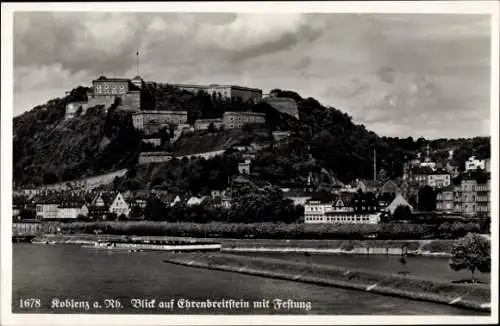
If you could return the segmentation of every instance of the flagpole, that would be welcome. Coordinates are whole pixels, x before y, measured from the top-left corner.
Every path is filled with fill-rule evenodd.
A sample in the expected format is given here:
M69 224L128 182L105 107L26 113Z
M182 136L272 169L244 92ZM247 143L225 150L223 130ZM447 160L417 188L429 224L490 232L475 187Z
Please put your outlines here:
M139 76L139 51L138 49L136 53L137 63L137 76Z

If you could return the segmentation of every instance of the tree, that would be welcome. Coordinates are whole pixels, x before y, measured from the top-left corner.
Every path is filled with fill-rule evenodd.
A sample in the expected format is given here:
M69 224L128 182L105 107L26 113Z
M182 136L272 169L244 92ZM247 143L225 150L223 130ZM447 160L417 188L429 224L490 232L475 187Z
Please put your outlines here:
M78 214L77 219L79 221L88 221L88 220L87 216L86 216L82 214Z
M144 215L146 219L151 220L159 221L164 219L166 211L166 207L164 203L157 197L155 196L151 196L153 197L149 198L144 209Z
M411 218L411 210L409 206L405 205L401 205L397 206L394 212L393 217L394 220L410 220Z
M451 253L452 255L449 264L453 270L458 271L465 269L470 271L472 274L472 282L476 283L475 272L478 270L483 273L490 272L491 266L490 242L485 238L478 234L474 233L468 233L466 236L456 241Z
M135 205L133 206L132 207L129 215L130 219L140 219L142 216L142 210L140 206Z
M432 211L436 209L436 194L432 187L426 185L419 190L418 195L418 209L424 211Z
M19 214L19 218L22 220L28 220L35 219L36 217L36 212L32 210L22 209Z
M213 122L208 125L208 129L207 129L209 133L213 133L217 132L217 130Z

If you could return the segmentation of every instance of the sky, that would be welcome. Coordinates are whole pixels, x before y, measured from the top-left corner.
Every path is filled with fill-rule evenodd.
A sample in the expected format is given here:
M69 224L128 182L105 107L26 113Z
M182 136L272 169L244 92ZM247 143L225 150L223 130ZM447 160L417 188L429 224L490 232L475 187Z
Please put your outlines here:
M15 116L81 85L90 86L92 80L101 75L133 78L136 74L136 50L140 52L140 75L147 81L179 83L229 84L260 88L266 93L275 88L297 91L302 97L314 97L326 106L334 107L352 116L354 121L382 136L448 138L490 136L490 17L486 15L446 14L359 14L349 13L317 14L186 13L16 12L14 16L14 112Z

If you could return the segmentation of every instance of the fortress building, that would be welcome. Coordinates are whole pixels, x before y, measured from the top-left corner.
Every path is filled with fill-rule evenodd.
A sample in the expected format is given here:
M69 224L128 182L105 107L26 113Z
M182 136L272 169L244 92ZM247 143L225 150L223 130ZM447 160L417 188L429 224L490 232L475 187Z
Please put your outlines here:
M187 111L140 111L133 114L132 117L133 124L136 129L143 130L145 131L145 134L152 134L157 132L163 128L169 126L170 124L175 125L181 125L187 123L188 115Z
M140 90L143 84L143 82L140 76L136 76L132 80L124 78L108 78L104 76L101 76L92 82L92 88L87 94L87 102L73 102L67 104L66 109L65 119L71 119L75 117L77 112L81 109L81 114L85 114L88 108L100 105L104 106L105 110L108 110L113 104L117 104L117 109L128 111L138 111L141 105Z
M262 89L244 87L240 86L230 85L220 85L216 84L206 85L173 84L170 85L196 94L199 91L203 91L209 94L209 95L217 97L221 99L228 99L233 101L240 97L242 102L247 103L252 103L256 104L262 101Z
M140 107L140 88L142 84L142 81L139 76L135 77L133 80L121 78L108 78L102 76L92 82L93 86L92 91L88 93L88 107L99 105L104 105L107 110L113 103L118 103L118 109L129 111L137 111Z
M278 111L282 113L285 113L294 117L299 120L299 112L297 104L295 100L291 98L283 97L276 97L271 94L271 96L264 98L263 101L267 103L277 110Z
M226 129L242 128L244 124L265 124L266 120L265 118L265 114L261 113L251 112L233 112L229 111L224 113L223 118L223 124Z

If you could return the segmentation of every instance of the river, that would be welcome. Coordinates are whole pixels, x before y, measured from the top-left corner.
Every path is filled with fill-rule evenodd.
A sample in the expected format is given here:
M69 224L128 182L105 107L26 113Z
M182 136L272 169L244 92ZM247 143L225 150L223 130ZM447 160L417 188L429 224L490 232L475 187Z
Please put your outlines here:
M321 254L313 253L309 254L299 253L253 252L231 252L231 254L254 256L282 259L304 262L305 261L313 263L340 266L392 273L404 272L419 277L441 281L457 281L471 278L471 274L468 270L454 271L449 266L449 258L420 256L407 256L403 265L400 256L394 255L362 255L356 254L352 255L348 254ZM478 280L484 283L490 283L490 273L482 273L476 272Z
M443 305L409 300L356 291L226 272L187 267L163 263L166 253L152 252L138 252L134 253L88 249L73 245L40 245L19 243L13 245L13 313L91 313L188 314L314 314L349 315L488 315L484 313ZM197 301L211 300L220 301L224 299L250 303L250 308L232 309L222 308L210 309L206 308L188 309L177 306L181 299ZM73 299L74 308L51 308L51 301L56 298L62 300ZM20 309L20 301L29 298L39 299L41 307ZM133 298L142 299L155 299L155 307L146 308L147 302L142 300L143 308L135 308L131 302ZM273 299L293 300L291 309L272 307ZM253 307L253 302L261 302L270 299L270 307ZM104 299L118 300L120 307L104 307L111 302ZM92 305L96 300L101 308L93 308ZM90 308L86 311L85 302L89 302ZM164 307L159 307L159 302L165 302ZM175 302L171 307L167 304L171 302Z

